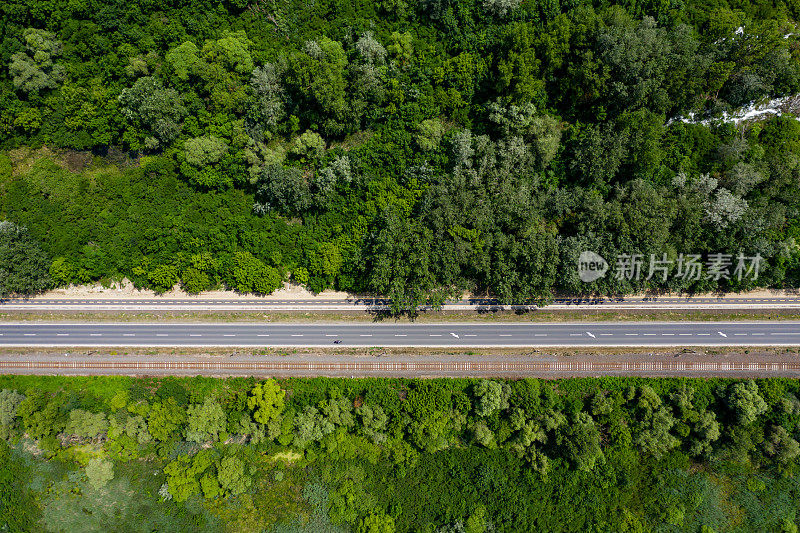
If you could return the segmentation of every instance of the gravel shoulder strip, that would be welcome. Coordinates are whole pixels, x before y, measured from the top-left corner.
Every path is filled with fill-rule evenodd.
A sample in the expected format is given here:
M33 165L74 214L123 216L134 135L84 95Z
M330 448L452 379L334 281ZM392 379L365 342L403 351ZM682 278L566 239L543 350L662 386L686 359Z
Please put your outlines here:
M495 349L490 350L400 349L265 349L260 351L187 348L183 349L165 348L116 350L108 348L85 350L27 349L0 349L0 373L48 375L173 375L315 377L398 377L417 378L440 377L523 377L555 378L621 376L674 377L706 378L711 377L800 377L800 348L744 348L735 349L720 348L698 349L659 349L605 348L586 350L563 349L541 350Z

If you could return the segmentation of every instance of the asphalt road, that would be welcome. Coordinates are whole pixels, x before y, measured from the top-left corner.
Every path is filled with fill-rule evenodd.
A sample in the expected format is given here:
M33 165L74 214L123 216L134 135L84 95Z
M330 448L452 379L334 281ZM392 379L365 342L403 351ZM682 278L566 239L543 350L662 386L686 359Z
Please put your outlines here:
M17 298L0 300L0 310L43 310L47 309L66 310L250 310L371 310L388 310L390 301L382 298L316 299L279 299L246 297L240 298L152 298L66 298ZM546 308L558 309L589 308L622 309L693 309L800 308L800 298L780 296L750 297L637 297L615 298L556 298ZM447 301L442 308L446 310L468 310L530 308L532 304L522 303L505 305L491 298L474 298L469 300Z
M547 324L267 324L143 324L137 323L115 324L40 324L22 323L0 324L0 346L73 346L88 347L92 346L299 347L368 347L372 346L423 347L555 347L640 346L800 346L800 322L713 322L705 323L679 322L673 323L607 322L603 323Z

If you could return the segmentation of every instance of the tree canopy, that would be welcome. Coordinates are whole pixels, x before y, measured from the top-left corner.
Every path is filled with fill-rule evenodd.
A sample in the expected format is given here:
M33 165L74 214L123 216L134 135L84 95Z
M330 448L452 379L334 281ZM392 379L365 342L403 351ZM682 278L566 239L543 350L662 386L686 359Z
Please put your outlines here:
M193 294L214 288L268 294L290 279L316 292L332 289L391 297L395 314L468 291L515 303L546 303L556 294L582 295L673 292L739 291L758 287L793 288L800 284L798 165L800 134L795 96L800 90L797 8L792 2L704 5L689 3L520 2L511 0L384 0L374 5L344 6L333 0L319 0L311 6L288 0L273 8L235 1L186 5L118 4L82 9L60 0L45 8L17 7L6 13L0 87L0 217L26 229L36 253L0 275L18 280L3 292L26 294L53 286L123 278L161 293L178 285ZM604 277L582 282L575 266L583 250L601 255L612 268ZM703 268L700 276L685 276L685 257L696 257ZM758 272L740 268L738 257L760 258ZM636 261L638 275L615 268L624 256Z

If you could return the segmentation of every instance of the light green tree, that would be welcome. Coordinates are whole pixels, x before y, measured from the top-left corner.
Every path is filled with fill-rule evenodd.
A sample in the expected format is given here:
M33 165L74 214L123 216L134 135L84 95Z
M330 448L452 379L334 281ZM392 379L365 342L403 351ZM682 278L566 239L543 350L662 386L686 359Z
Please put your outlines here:
M193 404L188 407L188 423L186 431L186 440L194 442L204 442L208 440L216 441L218 434L224 430L226 426L226 415L221 405L216 401L211 398L206 398L203 404Z
M279 384L273 379L270 379L257 383L251 391L248 400L248 408L254 411L253 416L256 422L263 424L268 424L271 420L279 418L283 411L284 405L285 392L281 389Z
M265 264L249 252L238 252L232 257L231 272L231 288L243 293L252 292L262 294L269 294L281 286L282 282L281 272L277 269Z
M680 444L680 440L669 432L676 422L670 409L661 405L648 420L646 428L641 431L636 440L636 443L644 453L651 455L658 459L671 450Z
M183 289L192 294L196 294L213 287L217 281L217 277L220 267L220 262L208 252L193 254L189 259L189 266L185 269L181 275L181 280Z
M26 93L31 93L35 94L42 90L56 88L64 77L64 68L55 62L56 58L61 55L62 46L53 33L34 28L27 28L23 33L23 38L25 42L25 51L16 53L11 56L10 72L14 86Z
M295 427L294 444L299 447L303 448L312 442L319 441L326 435L334 431L335 426L321 414L317 408L310 406L306 406L302 412L295 417L294 423Z
M662 402L661 398L649 385L644 385L639 388L636 406L648 417L661 406Z
M136 440L138 443L143 444L150 442L153 436L149 433L147 423L143 417L139 415L134 415L127 418L124 430L126 435L131 438Z
M80 409L72 409L69 414L69 418L64 432L84 438L94 438L98 435L107 431L109 426L107 418L104 413L94 413Z
M749 380L731 385L728 396L728 405L736 417L737 422L742 425L748 425L754 422L759 416L767 411L768 407L766 403L759 393L757 384L753 380Z
M304 133L295 138L292 144L290 152L299 158L304 162L315 163L323 157L325 149L325 141L318 133L310 131L305 131Z
M234 183L231 175L218 165L228 153L229 149L228 145L223 139L213 136L204 136L186 140L184 144L184 161L181 165L181 171L193 184L206 188L224 188L229 187Z
M494 434L488 427L484 421L479 421L475 427L475 441L479 444L487 448L492 449L497 447Z
M418 132L415 137L416 142L422 150L427 152L435 150L439 147L445 130L444 125L439 118L423 120L417 127Z
M482 504L469 516L464 526L464 533L485 533L489 524L486 514L486 509Z
M693 431L695 435L695 439L690 446L690 453L695 456L710 453L712 449L712 443L720 438L721 434L721 426L713 412L709 411L704 411L698 415L698 420L694 426Z
M397 59L400 61L401 65L404 65L409 62L413 55L414 50L413 43L413 35L409 32L400 33L396 31L391 34L390 38L391 44L387 47L387 51Z
M233 495L237 495L246 491L252 483L251 477L245 473L245 464L237 457L229 456L222 459L217 468L219 482L223 490L227 493Z
M153 405L148 418L148 429L151 435L158 440L165 441L173 437L183 425L186 421L186 410L176 402L174 398L170 397Z
M166 63L176 78L180 81L188 81L191 75L197 74L198 66L200 64L199 49L193 42L187 41L178 46L167 51L165 58Z
M449 443L453 428L451 422L451 417L446 413L439 411L434 411L423 419L413 421L409 428L412 442L420 449L432 453L446 448Z
M254 65L250 50L252 43L247 37L246 33L241 30L233 32L225 30L219 40L207 40L204 44L200 55L201 61L195 69L205 83L205 87L210 96L210 101L215 109L230 111L242 109L248 99L248 77L254 71Z
M357 530L357 533L394 533L396 530L394 520L391 516L381 513L373 513L360 520Z
M20 418L27 434L34 439L41 439L57 432L65 426L59 415L59 410L60 404L57 398L50 397L49 395L38 389L31 389L26 392L26 398L17 406L17 413Z
M96 458L91 458L85 468L86 475L89 483L92 487L99 490L106 486L114 477L113 463L107 459L94 457Z
M170 264L161 264L155 266L148 270L147 275L147 279L152 289L157 292L160 293L166 292L172 289L178 281L178 275L177 266Z
M800 454L800 443L792 437L784 427L780 426L774 426L767 440L765 438L764 446L765 452L769 455L775 457L776 460L783 465L791 464Z
M205 498L210 499L214 499L223 495L223 490L217 477L211 468L204 473L202 475L200 479L200 487Z
M388 418L383 409L379 406L374 406L367 404L363 404L356 409L356 413L360 416L361 420L360 427L363 434L377 444L382 444L386 442L387 436L384 432L388 422Z
M477 415L483 417L487 417L491 416L498 411L508 407L508 401L511 392L508 383L482 379L474 386L474 393L477 401L475 409Z
M213 466L213 455L211 450L204 449L199 452L193 457L181 455L167 465L164 470L167 477L167 484L169 492L176 502L185 502L188 498L201 492L201 487L200 478L209 468Z
M17 409L19 405L25 398L25 396L12 389L2 389L0 392L0 426L9 427L13 426L14 423L17 416Z
M353 415L353 410L352 401L343 396L336 399L327 399L321 406L321 410L324 416L332 423L337 426L352 427L355 423L355 419Z
M59 257L54 259L49 270L50 276L57 286L63 286L68 284L72 280L74 273L74 267L65 257Z

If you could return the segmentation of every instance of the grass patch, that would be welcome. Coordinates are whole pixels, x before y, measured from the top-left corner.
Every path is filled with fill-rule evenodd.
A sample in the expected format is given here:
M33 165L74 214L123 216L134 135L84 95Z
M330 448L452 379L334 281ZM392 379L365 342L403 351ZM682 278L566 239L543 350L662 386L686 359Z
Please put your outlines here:
M556 310L540 309L524 312L517 311L465 312L424 312L415 317L388 317L364 311L270 312L234 311L41 311L32 310L0 312L0 321L9 322L211 322L227 323L246 322L263 323L304 323L325 322L362 323L366 322L390 324L401 323L473 322L478 323L509 322L514 323L644 321L691 321L698 322L759 320L764 321L800 321L800 310L685 310Z

